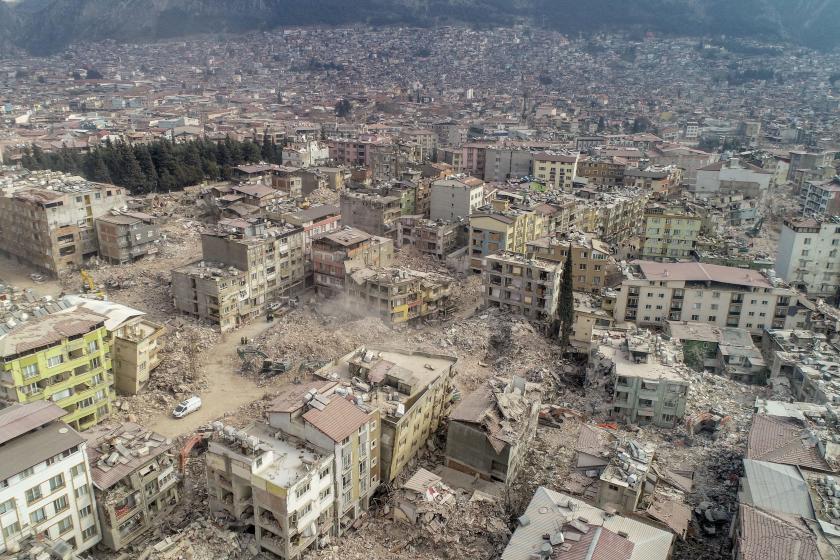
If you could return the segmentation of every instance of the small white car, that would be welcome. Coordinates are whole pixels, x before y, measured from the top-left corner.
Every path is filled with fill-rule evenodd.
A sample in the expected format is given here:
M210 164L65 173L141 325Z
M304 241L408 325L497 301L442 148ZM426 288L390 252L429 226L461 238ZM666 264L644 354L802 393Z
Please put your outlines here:
M189 414L198 410L202 406L202 402L200 398L196 396L192 396L178 404L173 411L173 416L177 418L181 418Z

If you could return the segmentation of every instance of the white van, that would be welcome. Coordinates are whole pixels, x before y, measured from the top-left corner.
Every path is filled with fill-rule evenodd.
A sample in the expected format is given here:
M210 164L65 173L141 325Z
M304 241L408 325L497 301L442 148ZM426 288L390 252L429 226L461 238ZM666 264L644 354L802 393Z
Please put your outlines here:
M173 416L177 418L181 418L199 409L202 405L201 399L197 396L193 396L178 404L173 411Z

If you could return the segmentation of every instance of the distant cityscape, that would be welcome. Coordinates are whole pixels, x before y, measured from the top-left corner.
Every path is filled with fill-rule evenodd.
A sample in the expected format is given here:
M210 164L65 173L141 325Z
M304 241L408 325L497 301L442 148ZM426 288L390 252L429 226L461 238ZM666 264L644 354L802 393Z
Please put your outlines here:
M13 49L0 66L0 558L180 560L184 558L401 559L840 560L840 53L754 39L627 33L564 34L523 26L307 27L146 42L82 42L42 58Z

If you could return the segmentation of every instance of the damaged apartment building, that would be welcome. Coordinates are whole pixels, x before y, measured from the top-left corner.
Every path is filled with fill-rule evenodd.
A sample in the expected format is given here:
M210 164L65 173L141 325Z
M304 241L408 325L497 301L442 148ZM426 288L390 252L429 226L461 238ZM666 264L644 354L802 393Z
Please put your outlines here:
M467 244L467 221L448 222L439 220L435 221L427 219L420 215L401 216L397 231L397 247L401 248L410 246L421 253L429 255L439 261L446 261L450 255Z
M179 479L173 454L172 442L160 434L147 430L136 424L127 423L114 426L100 426L85 433L88 445L87 452L96 501L96 509L102 531L102 543L113 551L122 550L148 531L154 528L161 517L173 508L180 500Z
M769 330L764 332L762 342L762 350L769 369L769 383L781 394L787 394L798 402L806 402L820 404L840 404L840 347L836 340L832 341L824 334L806 330Z
M590 234L574 232L562 233L558 232L558 237L547 236L527 243L527 257L558 263L561 269L566 257L571 249L573 266L573 290L591 293L599 293L606 288L612 288L620 285L623 278L621 270L612 253L609 246Z
M0 394L6 401L24 403L46 400L52 401L66 411L61 420L78 430L84 430L102 421L110 415L114 392L110 339L105 323L107 318L103 315L82 308L71 308L26 321L0 339Z
M540 406L539 391L529 387L523 378L515 377L509 381L499 379L491 380L484 386L471 393L456 406L449 419L445 464L449 468L486 480L499 482L508 487L517 477L537 428Z
M684 364L698 371L706 371L726 376L743 383L762 384L766 383L769 371L763 356L747 330L733 327L722 327L700 322L693 323L669 321L666 325L665 332L674 342L682 345Z
M214 230L202 234L202 260L172 270L172 290L177 311L218 324L222 332L229 331L265 313L271 303L287 298L303 288L305 272L303 228L289 225L276 225L260 220L223 220Z
M370 267L390 267L393 261L394 244L391 239L371 235L361 230L347 226L337 230L320 236L312 240L311 253L315 287L319 294L331 295L340 294L346 291L348 273L361 268Z
M298 558L308 548L326 545L333 530L334 510L333 456L317 452L310 444L283 437L277 429L263 422L253 424L243 430L215 421L212 425L213 431L209 439L207 452L205 456L209 507L212 515L220 519L233 521L253 534L257 548L285 559Z
M379 410L381 426L379 455L381 479L385 484L395 479L425 443L438 429L443 419L449 415L457 359L451 356L431 354L426 352L367 347L361 347L314 372L319 379L349 383L366 404Z
M591 391L599 386L612 395L610 416L624 422L642 425L651 424L662 427L674 427L685 414L689 384L687 368L682 362L682 349L650 331L643 330L625 332L599 331L594 338L600 343L590 357L586 372L586 381Z
M206 462L211 512L221 519L253 527L257 546L283 558L296 558L309 547L319 548L348 529L369 508L370 498L380 483L379 442L379 411L355 398L352 389L335 381L315 381L307 384L289 387L268 405L265 419L241 431L214 421Z
M375 268L365 267L349 273L346 282L346 289L351 305L363 313L379 315L384 321L396 324L426 319L436 319L448 316L454 309L454 304L450 301L452 279L440 274L393 267L389 268Z
M486 306L509 310L532 319L548 321L553 317L558 303L562 273L562 266L555 262L528 258L520 254L502 252L483 258L483 274L484 302Z
M36 172L4 188L0 194L0 247L5 254L39 270L54 276L63 271L83 265L85 259L98 255L99 248L95 226L96 219L126 205L125 191L117 186L90 182L78 177L56 172Z
M618 514L611 509L607 511L565 494L559 493L543 487L538 487L523 515L518 518L518 525L501 556L501 560L532 560L539 559L568 560L587 559L666 560L670 558L674 536L670 533L647 524L632 517Z
M124 212L114 211L95 219L100 258L111 264L125 264L133 262L145 256L157 254L160 240L160 233L154 216L139 212Z

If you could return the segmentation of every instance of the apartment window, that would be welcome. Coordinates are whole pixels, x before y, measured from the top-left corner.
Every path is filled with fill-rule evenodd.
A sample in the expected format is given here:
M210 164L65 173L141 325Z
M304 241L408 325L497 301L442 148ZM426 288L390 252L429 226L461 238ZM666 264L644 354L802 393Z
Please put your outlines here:
M32 364L25 366L21 369L24 379L29 379L38 375L38 369L37 364Z
M45 508L41 507L34 511L30 515L30 519L33 524L40 523L46 519L46 515Z
M310 490L310 484L307 482L308 483L303 486L299 487L295 492L297 498L299 498L305 494Z
M746 323L746 328L752 328L753 326L753 324L751 323Z
M79 510L79 514L80 518L83 518L88 516L92 514L92 507L93 506L89 505Z
M17 521L2 529L2 533L5 539L8 540L12 537L20 533L21 529L20 525Z
M717 310L719 308L718 304L711 304L710 306L711 310Z
M14 501L13 499L9 499L4 502L0 503L0 515L4 514L5 513L14 509Z
M694 321L699 321L700 317L699 315L691 315L691 320Z
M709 316L708 319L709 322L716 322L716 316Z
M48 358L47 363L48 367L52 368L53 367L57 366L63 363L64 360L63 355L60 355Z
M320 478L323 479L328 478L330 475L330 467L328 466L326 467L320 471Z
M25 491L25 495L27 502L31 504L39 499L43 496L40 485L39 485L29 489Z
M801 256L808 256L809 254L809 250L802 250L801 252Z
M701 309L702 305L701 303L695 303L691 305L694 310L697 310Z
M50 490L51 492L63 487L64 487L65 483L63 474L60 473L49 480Z
M56 513L61 512L69 506L69 503L66 495L60 497L53 501L53 506Z
M805 245L810 245L811 243L811 238L804 238L803 243Z
M89 494L89 489L88 485L85 485L80 487L75 490L75 494L77 499L87 495Z
M33 474L34 474L34 467L29 467L20 473L20 478L23 479L27 478Z
M97 341L93 340L95 341L90 341L87 346L88 352L92 353L97 351L98 349L98 345Z
M331 493L331 488L329 487L322 490L319 495L319 499L322 501L330 497Z
M82 539L85 541L89 540L96 535L96 526L95 524L87 528L82 531Z

